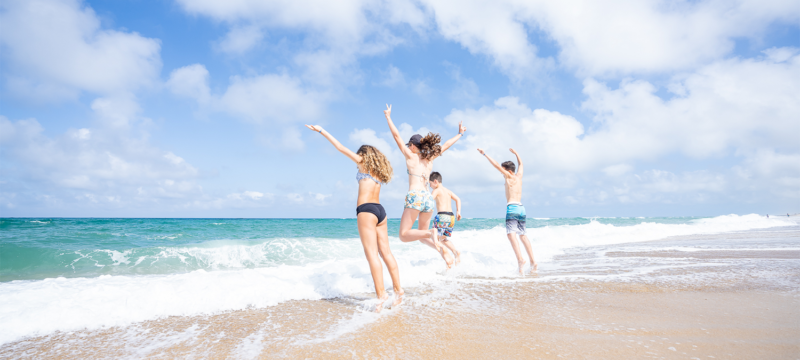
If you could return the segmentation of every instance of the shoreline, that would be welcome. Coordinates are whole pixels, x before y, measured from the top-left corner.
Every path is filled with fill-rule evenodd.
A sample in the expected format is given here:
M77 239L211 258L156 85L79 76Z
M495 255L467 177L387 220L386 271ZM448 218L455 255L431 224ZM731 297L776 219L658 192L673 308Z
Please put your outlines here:
M373 294L366 293L320 300L293 300L262 308L228 311L211 315L171 316L125 326L55 333L21 339L0 345L0 358L174 358L178 357L283 358L325 357L330 358L368 357L373 358L588 358L793 358L800 350L800 264L800 226L714 234L678 236L658 240L574 248L554 258L535 275L518 278L480 278L451 274L452 280L408 288L404 305L376 314L366 311Z
M317 301L292 301L269 308L234 311L208 316L172 317L109 329L60 333L18 341L0 346L0 358L133 358L220 357L268 359L277 358L346 358L359 357L382 358L553 358L682 358L693 357L707 359L764 358L791 358L800 352L800 295L790 292L729 287L677 290L673 288L642 284L577 282L536 286L520 284L498 286L472 285L468 297L455 296L432 303L412 303L379 315L353 311L354 302L347 299L332 299ZM425 294L415 293L412 297L419 298Z

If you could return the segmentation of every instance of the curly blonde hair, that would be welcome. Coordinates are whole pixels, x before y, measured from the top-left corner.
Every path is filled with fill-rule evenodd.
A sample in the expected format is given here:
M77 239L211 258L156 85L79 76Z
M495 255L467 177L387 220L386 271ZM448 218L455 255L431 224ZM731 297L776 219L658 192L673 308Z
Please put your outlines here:
M360 165L363 165L365 171L376 178L383 183L389 183L393 176L393 169L388 159L375 147L368 145L362 145L356 152L362 159Z
M429 132L424 138L420 140L420 146L418 147L420 151L419 156L424 160L432 159L441 155L441 146L438 144L442 141L440 135Z

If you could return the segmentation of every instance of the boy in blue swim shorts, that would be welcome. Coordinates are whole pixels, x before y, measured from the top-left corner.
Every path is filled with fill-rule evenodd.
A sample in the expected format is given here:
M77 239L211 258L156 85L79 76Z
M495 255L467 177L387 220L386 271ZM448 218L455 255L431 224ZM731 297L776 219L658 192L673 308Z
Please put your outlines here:
M434 219L434 227L438 232L439 240L453 253L456 265L460 263L460 253L449 238L451 237L455 222L461 219L461 203L460 198L451 191L442 185L442 177L440 173L436 172L432 172L429 177L430 185L433 190L432 195L436 203L437 213ZM452 262L447 262L448 258L443 254L446 250L442 247L441 251L443 257L447 263L448 268L452 267ZM452 214L452 200L456 202L456 215Z
M505 179L505 194L507 199L506 224L507 236L512 246L518 261L520 275L523 275L523 269L526 262L520 251L517 236L518 235L525 248L531 263L530 271L537 271L538 265L534 259L532 248L526 233L526 215L524 206L521 203L522 180L523 174L523 165L520 157L514 149L509 150L516 156L519 167L515 172L516 165L510 160L500 164L486 154L480 147L478 151L487 158L492 165L502 173Z

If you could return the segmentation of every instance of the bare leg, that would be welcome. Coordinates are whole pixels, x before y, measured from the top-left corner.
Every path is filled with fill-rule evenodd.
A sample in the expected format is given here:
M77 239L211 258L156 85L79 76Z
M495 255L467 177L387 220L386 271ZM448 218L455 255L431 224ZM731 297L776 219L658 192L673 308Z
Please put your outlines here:
M397 263L391 251L388 240L388 219L385 219L384 222L377 226L377 244L379 252L383 260L386 265L393 283L393 288L395 295L395 299L392 306L396 306L401 303L404 292L400 284L400 278Z
M456 265L460 264L460 253L455 247L452 241L450 241L447 237L443 237L442 241L443 245L447 247L454 255L455 259L455 263Z
M452 257L447 250L441 244L441 242L437 242L440 246L437 250L445 261L446 263L447 269L451 269L454 265L454 261ZM437 238L438 241L438 232L436 229L432 229L434 233L433 236Z
M527 236L525 235L521 235L520 238L525 248L531 263L531 271L537 271L538 269L538 265L534 258L532 251L532 247Z
M366 257L369 265L375 288L376 293L379 303L376 307L376 312L381 312L383 302L389 297L384 288L382 266L379 253L377 228L377 218L374 214L363 212L357 215L357 222L359 234Z
M523 276L523 268L526 263L520 251L516 235L516 233L511 233L507 234L509 240L517 258L519 267L519 274Z
M442 257L445 261L448 269L452 267L454 263L452 256L441 246L442 243L438 241L438 231L435 229L430 229L431 235L431 239L424 239L418 240L422 243L434 249L439 252ZM432 240L435 236L440 246L438 249L435 244Z
M402 242L409 242L426 239L430 242L431 235L430 231L422 230L412 229L414 222L421 213L417 210L405 208L401 218L399 237ZM430 215L428 215L428 220L430 219Z
M430 220L433 214L432 212L419 212L418 229L421 230L428 230L430 226ZM436 249L440 252L442 251L442 247L437 235L437 231L431 231L430 240L433 244Z

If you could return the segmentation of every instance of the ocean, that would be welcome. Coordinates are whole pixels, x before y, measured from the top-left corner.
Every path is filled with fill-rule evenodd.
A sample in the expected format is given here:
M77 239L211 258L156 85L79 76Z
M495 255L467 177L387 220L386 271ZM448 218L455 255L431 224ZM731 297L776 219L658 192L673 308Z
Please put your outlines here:
M85 218L0 218L0 344L6 345L5 354L20 354L7 346L39 337L114 329L131 329L145 322L174 318L195 319L240 311L268 311L272 308L310 302L310 309L334 302L341 308L316 339L333 339L363 327L387 315L368 314L375 301L370 273L359 241L355 219L107 219ZM792 255L780 262L781 256L740 256L736 254L800 254L797 217L766 217L753 214L710 217L528 219L527 228L540 269L536 275L518 276L513 252L506 237L503 219L463 219L457 223L452 240L461 253L461 264L448 272L438 252L418 242L403 243L397 238L399 219L389 219L389 233L392 250L399 263L401 283L407 292L406 311L453 302L453 296L474 302L466 289L506 289L510 286L566 284L577 281L599 283L668 283L672 286L698 286L737 277L743 267L758 265L750 274L771 289L795 294L800 287L797 272L800 266ZM241 338L237 347L249 341L251 354L259 354L259 343ZM385 283L391 294L391 280L385 271ZM286 321L275 326L290 326ZM718 269L710 272L695 270Z

